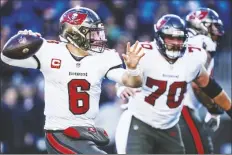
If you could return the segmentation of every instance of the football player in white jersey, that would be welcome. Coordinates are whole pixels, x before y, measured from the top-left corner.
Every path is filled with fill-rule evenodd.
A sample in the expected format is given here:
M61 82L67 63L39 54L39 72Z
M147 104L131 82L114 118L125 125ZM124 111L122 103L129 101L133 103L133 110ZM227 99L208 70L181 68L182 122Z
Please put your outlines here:
M143 84L140 92L134 93L132 97L129 99L128 108L122 115L119 122L116 133L116 145L118 153L131 153L154 154L158 153L165 154L181 154L185 153L180 131L178 124L179 119L183 106L183 101L185 93L191 86L192 81L195 81L198 86L219 105L232 117L231 103L230 99L220 86L207 73L202 63L206 61L207 55L203 48L192 46L185 44L187 33L186 27L184 21L176 15L168 14L159 19L155 27L155 40L149 43L145 42L139 43L144 49L145 55L139 62L140 68L143 75ZM129 97L131 94L127 92Z
M114 50L105 48L106 40L103 25L99 17L93 10L82 7L70 9L63 14L60 19L60 37L62 42L51 42L43 39L43 43L39 50L32 56L26 59L19 60L7 57L1 53L1 57L2 61L10 65L20 67L38 69L43 73L45 81L45 109L44 113L46 117L45 125L46 139L46 144L48 153L60 153L71 154L75 153L96 154L106 153L99 149L96 145L106 145L109 141L107 134L103 129L94 126L94 120L99 109L99 101L101 90L101 84L104 76L119 83L132 87L140 87L142 82L142 77L139 73L137 66L138 62L144 55L141 46L131 48L129 42L127 45L127 54L123 55L124 61L127 66L127 70L120 67L122 63L120 57ZM23 35L38 35L38 33L26 30L18 32Z
M183 101L184 105L180 119L179 123L181 130L186 152L188 154L213 154L213 145L212 140L210 134L211 134L210 129L215 132L219 126L220 120L220 116L224 111L218 107L213 102L209 97L204 94L194 82L187 92ZM216 50L217 44L217 40L224 34L223 25L218 15L214 10L207 8L200 8L186 15L186 22L188 29L188 44L191 44L193 46L200 47L204 48L207 53L207 58L206 62L203 62L207 70L208 74L212 75L214 64L214 57ZM205 121L201 120L199 114L199 110L202 106L202 104L206 106L209 112L206 113Z

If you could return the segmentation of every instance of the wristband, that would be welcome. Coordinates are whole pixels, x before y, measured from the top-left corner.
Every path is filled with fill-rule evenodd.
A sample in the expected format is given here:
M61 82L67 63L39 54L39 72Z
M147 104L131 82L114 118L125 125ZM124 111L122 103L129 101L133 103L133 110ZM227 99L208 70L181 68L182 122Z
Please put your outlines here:
M129 75L134 76L139 76L140 74L140 70L138 66L136 69L128 69L127 67L127 71Z

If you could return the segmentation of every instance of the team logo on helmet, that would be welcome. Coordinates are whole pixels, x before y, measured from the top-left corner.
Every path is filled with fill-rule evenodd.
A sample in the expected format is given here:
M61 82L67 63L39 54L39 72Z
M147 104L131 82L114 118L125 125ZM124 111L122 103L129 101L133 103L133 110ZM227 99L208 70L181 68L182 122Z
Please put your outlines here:
M88 14L83 13L73 12L69 12L65 15L64 16L61 22L61 23L65 23L66 22L73 25L78 25L82 24L85 19L86 19L87 15Z
M193 13L189 18L191 19L195 19L196 18L201 20L205 18L208 14L208 11L197 11Z
M156 29L159 30L164 26L167 21L168 20L162 19L164 20L158 21L158 23L156 25Z
M74 20L79 16L77 15L79 14L76 13L72 14L72 15L71 19Z

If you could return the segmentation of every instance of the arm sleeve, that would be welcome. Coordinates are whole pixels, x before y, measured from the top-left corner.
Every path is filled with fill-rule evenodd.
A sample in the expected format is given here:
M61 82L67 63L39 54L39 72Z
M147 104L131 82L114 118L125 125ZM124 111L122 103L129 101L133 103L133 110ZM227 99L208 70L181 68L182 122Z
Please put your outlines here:
M108 71L107 76L107 78L120 84L121 85L123 85L122 79L123 75L126 71L125 69L121 68L115 68L117 69L112 69Z
M206 51L211 52L215 52L216 50L217 44L216 43L212 41L212 39L206 36L203 38L203 47Z
M199 64L194 73L192 74L196 76L192 76L196 78L193 79L196 79L200 76L202 72L206 70L203 64Z
M36 54L26 59L18 60L9 58L5 56L1 53L1 60L5 63L9 65L19 67L26 68L39 69L41 68L41 64L40 59L42 59L43 52L44 48L45 47L47 43L45 39L44 40L43 45L41 47L36 53Z
M213 76L214 62L214 58L212 58L209 65L207 69L208 74L211 76Z
M197 62L196 67L195 74L194 72L196 79L205 69L206 71L205 67L204 67L207 62L207 53L202 47L200 52L196 52L195 59L196 59L195 62L196 64Z
M104 69L105 67L104 72L106 73L104 73L106 78L110 78L109 79L113 77L110 77L115 75L116 77L117 76L119 76L114 74L114 71L113 71L113 75L112 74L112 72L110 76L109 76L108 74L113 70L118 70L116 69L121 68L122 70L122 61L118 53L113 50L109 50L111 51L106 51L109 52L104 54L103 62L104 60L106 61L104 67L105 65ZM122 72L120 71L119 71L120 73Z
M199 54L198 53L197 58L202 65L205 65L207 62L207 53L202 47L200 52L198 52Z
M39 69L40 67L40 63L37 57L35 56L30 57L26 59L20 60L12 59L5 56L1 53L1 60L5 63L9 65L19 67L26 68Z

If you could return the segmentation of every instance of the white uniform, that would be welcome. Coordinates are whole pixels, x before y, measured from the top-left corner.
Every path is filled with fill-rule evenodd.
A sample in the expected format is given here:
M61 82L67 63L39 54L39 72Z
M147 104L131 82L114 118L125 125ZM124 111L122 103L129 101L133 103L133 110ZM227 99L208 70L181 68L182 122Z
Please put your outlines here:
M211 38L204 35L198 34L194 31L195 30L190 29L189 33L188 33L190 37L188 39L188 44L189 44L195 47L201 47L205 49L206 51L211 52L215 52L216 50L216 44L217 43L213 42ZM186 94L186 95L183 101L185 105L194 110L197 110L202 107L202 105L196 97L192 88L193 87L190 87ZM212 58L208 66L207 71L209 75L211 75L213 71L214 65L214 58ZM206 61L202 61L202 64L205 65Z
M107 50L103 53L85 57L79 61L75 60L66 47L66 44L62 43L57 44L55 43L48 43L44 41L43 45L35 55L37 58L37 63L33 57L22 60L13 60L1 55L3 61L11 65L29 68L36 68L39 61L40 65L40 70L43 74L45 82L45 109L44 113L46 117L45 129L50 130L60 130L72 126L90 126L94 125L93 120L98 112L99 108L99 101L101 90L101 82L110 68L121 65L122 63L118 54L113 50Z
M191 86L191 82L199 75L202 69L202 65L201 61L205 61L206 57L206 53L203 49L199 48L195 48L187 47L184 55L180 58L173 64L170 64L161 54L157 49L155 41L150 43L141 43L142 47L144 47L145 56L140 60L140 66L143 73L143 80L142 91L138 93L133 97L129 100L128 107L128 111L137 118L155 128L163 129L167 129L172 127L177 124L182 109L183 103L184 94L189 87ZM122 123L125 119L121 118ZM129 123L123 124L125 125Z

